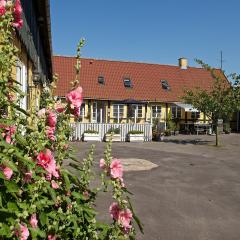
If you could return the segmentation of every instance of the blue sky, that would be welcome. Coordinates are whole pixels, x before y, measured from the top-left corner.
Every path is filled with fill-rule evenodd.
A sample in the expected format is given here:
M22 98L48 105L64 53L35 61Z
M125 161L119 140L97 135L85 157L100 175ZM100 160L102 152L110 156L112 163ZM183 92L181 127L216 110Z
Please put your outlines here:
M239 16L240 0L117 0L93 0L89 1L73 0L69 1L63 0L51 0L51 8L53 47L54 54L63 55L75 55L76 44L82 36L86 39L86 45L82 52L82 57L90 57L104 59L144 62L177 65L179 56L188 58L190 66L197 66L193 59L198 58L215 67L220 67L220 51L222 50L224 59L223 66L227 73L235 72L240 73L240 20Z

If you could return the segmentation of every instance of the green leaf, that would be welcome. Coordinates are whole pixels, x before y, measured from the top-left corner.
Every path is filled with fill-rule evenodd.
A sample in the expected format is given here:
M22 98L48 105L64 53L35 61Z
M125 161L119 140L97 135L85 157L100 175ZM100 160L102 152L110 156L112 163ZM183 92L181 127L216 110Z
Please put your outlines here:
M9 211L10 209L10 212L18 212L19 209L18 208L17 204L13 202L8 202L7 205Z
M65 186L67 191L70 191L70 186L71 188L70 181L68 176L68 172L65 170L64 170L60 173L62 173L64 180Z
M43 213L40 213L39 217L41 225L45 226L46 225L49 223L48 217L46 213L45 212L41 212Z
M19 188L17 184L15 182L9 181L5 181L5 185L7 189L7 192L11 193L15 193L19 192Z

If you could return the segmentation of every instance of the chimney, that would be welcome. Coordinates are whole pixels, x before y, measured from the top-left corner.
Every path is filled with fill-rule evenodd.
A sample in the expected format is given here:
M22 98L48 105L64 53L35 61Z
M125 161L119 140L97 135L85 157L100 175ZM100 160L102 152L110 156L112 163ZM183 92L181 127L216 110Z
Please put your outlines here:
M188 67L188 62L187 58L180 58L178 59L179 63L179 67L182 69L187 69Z

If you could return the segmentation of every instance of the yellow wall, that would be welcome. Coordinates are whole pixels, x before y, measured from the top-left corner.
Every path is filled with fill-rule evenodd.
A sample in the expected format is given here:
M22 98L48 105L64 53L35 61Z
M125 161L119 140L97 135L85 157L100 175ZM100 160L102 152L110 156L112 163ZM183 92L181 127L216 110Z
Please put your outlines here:
M151 122L151 114L152 106L157 106L155 105L161 106L161 115L160 122L166 122L168 116L171 111L171 105L173 104L168 104L168 108L166 108L166 103L162 103L158 102L154 103L152 102L147 104L147 112L145 112L145 104L143 104L142 111L142 116L144 116L140 119L137 119L137 123L140 123ZM92 114L90 113L90 109L92 111L93 107L94 100L86 100L84 101L85 105L85 115L82 119L82 122L92 122ZM108 101L103 101L105 105L105 118L106 122L115 123L117 123L117 119L113 119L113 106L114 102L110 102L110 110L108 107ZM134 118L128 119L127 118L127 105L124 105L124 115L120 123L134 123ZM182 108L181 113L181 121L179 122L184 123L185 121L185 112ZM199 119L196 120L199 122L204 122L204 115L202 112ZM190 112L188 112L187 115L187 119L188 121L192 121ZM88 108L88 102L90 102L90 108ZM207 123L208 119L206 116L206 121ZM107 113L110 112L110 115ZM96 101L99 102L101 101ZM145 118L146 115L146 120ZM152 121L154 120L153 118Z
M33 68L33 64L29 58L27 57L27 53L25 48L18 39L15 38L14 42L19 51L18 54L18 59L26 68L27 77L26 78L28 88L27 95L27 106L28 110L35 110L38 105L39 107L40 103L41 87L38 86L37 89L34 85L32 81ZM13 76L15 80L17 80L16 71L16 67L13 67Z

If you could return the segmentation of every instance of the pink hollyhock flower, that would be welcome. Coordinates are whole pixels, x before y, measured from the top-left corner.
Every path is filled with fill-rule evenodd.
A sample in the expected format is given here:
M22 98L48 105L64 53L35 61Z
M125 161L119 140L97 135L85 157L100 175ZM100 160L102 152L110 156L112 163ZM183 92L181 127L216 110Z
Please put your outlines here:
M89 198L89 194L88 191L84 191L83 194L83 195L87 200Z
M57 177L55 178L59 178L59 175L58 170L56 164L56 162L54 158L52 158L51 161L50 161L45 169L48 173L47 175L47 179L51 180L52 176Z
M38 221L35 213L33 214L32 214L30 219L29 222L32 227L33 228L37 228L38 226Z
M59 187L59 185L53 180L52 179L51 184L52 188L54 189L58 189Z
M22 13L22 8L20 0L16 0L15 2L14 9L14 14L20 16Z
M120 209L118 203L114 202L110 205L109 212L111 216L114 220L118 220L119 216Z
M1 16L5 15L6 11L6 0L1 0L0 3L0 16Z
M49 110L48 113L47 120L48 126L53 127L55 127L57 122L57 115L53 112Z
M55 134L54 136L55 128L56 127L47 127L46 130L46 134L48 138L52 141L55 141L56 139Z
M56 111L59 113L61 113L65 111L65 106L64 105L60 103L56 103L55 106Z
M79 87L78 88L70 92L66 95L66 99L69 104L70 104L70 108L72 109L76 108L80 108L81 105L83 100L82 93L82 89L83 88Z
M99 165L101 169L105 169L106 165L105 160L104 159L100 159Z
M121 210L119 213L118 219L118 223L127 231L130 229L131 229L132 212L128 209L123 209L125 210Z
M19 239L21 240L27 240L29 236L29 231L25 224L20 224L20 233L18 229L16 232L16 236L21 238Z
M57 239L56 236L55 236L51 234L49 235L48 236L48 240L56 240Z
M15 3L13 12L14 16L14 20L13 27L20 28L23 26L23 21L21 17L22 12L22 8L20 0L16 0Z
M25 172L24 181L26 183L27 183L31 182L32 176L32 172L31 171L26 173Z
M16 126L12 126L0 125L0 128L2 128L6 130L2 133L2 137L5 138L6 142L10 144L13 144L12 137L16 131Z
M72 113L75 117L79 117L80 115L80 108L79 107L75 107L72 112Z
M114 178L122 178L123 174L123 168L120 160L116 159L113 159L113 160L110 165L110 173L113 179Z
M47 179L50 180L51 180L52 176L59 178L59 174L56 165L56 163L51 151L48 148L47 150L46 148L45 153L42 151L38 154L37 159L38 160L37 164L44 168L48 173L47 175Z
M4 167L3 169L3 173L6 179L6 180L10 180L13 174L13 170L12 169L8 167Z
M37 158L38 162L37 163L44 168L48 167L47 166L53 158L52 152L48 149L46 149L45 152L41 151L38 155Z
M44 107L42 110L41 108L38 112L38 117L42 118L45 117L46 111L46 110Z

